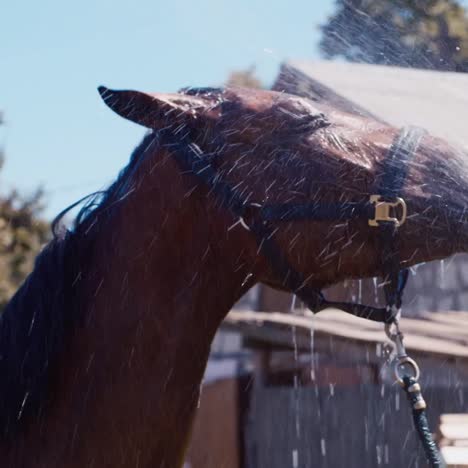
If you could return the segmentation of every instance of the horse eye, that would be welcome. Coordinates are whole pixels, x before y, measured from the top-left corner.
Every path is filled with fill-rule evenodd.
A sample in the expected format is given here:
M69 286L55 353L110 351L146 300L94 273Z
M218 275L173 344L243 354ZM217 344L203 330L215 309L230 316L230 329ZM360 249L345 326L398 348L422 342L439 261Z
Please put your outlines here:
M312 115L308 115L304 116L297 121L297 125L294 126L294 130L298 133L302 134L303 133L308 133L313 132L321 128L324 128L330 125L330 123L324 114L320 114Z
M292 132L297 135L309 133L330 125L330 123L324 114L318 112L314 113L306 112L304 108L297 106L278 106L277 111L281 114L281 118L284 122L284 127L288 133Z
M222 94L223 90L222 88L210 87L186 87L179 90L179 93L186 95L193 96L205 96Z

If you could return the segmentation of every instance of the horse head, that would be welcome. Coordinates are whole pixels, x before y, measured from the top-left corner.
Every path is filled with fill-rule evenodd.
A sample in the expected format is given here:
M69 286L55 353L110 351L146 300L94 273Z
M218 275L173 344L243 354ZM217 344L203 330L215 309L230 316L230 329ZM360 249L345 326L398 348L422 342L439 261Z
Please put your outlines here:
M274 92L243 89L187 89L171 95L99 89L107 105L120 115L152 130L133 153L129 163L109 188L86 203L75 220L74 229L61 236L56 235L38 259L34 270L2 314L0 324L0 402L0 456L4 466L172 466L181 466L213 337L221 322L241 293L258 281L296 293L302 297L323 299L313 292L344 278L386 275L389 257L401 268L466 250L467 161L464 153L427 134L407 132L298 97ZM387 313L397 304L388 302Z
M122 116L157 132L169 132L189 142L202 159L209 160L218 177L235 190L239 197L251 208L274 204L278 206L326 205L339 206L348 203L365 204L375 192L392 144L399 134L398 129L355 115L349 115L301 97L269 91L234 88L222 89L185 89L175 94L150 94L133 91L115 91L100 87L101 94L107 105ZM396 230L399 260L403 267L447 256L466 249L466 235L464 231L464 208L467 204L467 156L440 139L426 133L405 170L405 179L399 195L407 205L407 221ZM313 217L283 221L273 220L273 236L290 265L303 275L304 281L316 287L322 287L346 278L369 277L383 274L381 256L382 246L375 226L369 226L369 219L341 219L338 214L335 219L318 220ZM256 280L284 289L284 278L279 278L266 259L256 259ZM248 237L249 218L258 216L252 208L236 227ZM259 249L252 249L252 255L256 255ZM229 230L233 223L224 227Z

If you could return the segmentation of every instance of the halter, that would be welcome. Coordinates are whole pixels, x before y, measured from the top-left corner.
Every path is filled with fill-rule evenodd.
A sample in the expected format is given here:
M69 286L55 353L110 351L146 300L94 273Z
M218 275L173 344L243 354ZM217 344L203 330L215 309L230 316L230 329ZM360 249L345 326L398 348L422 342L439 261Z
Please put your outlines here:
M186 138L163 129L159 134L160 143L172 151L183 172L191 173L201 180L216 197L222 206L229 210L239 222L254 235L260 251L266 257L275 275L281 279L283 286L295 294L315 313L327 308L337 308L356 316L387 324L392 322L401 306L403 292L408 276L408 270L401 267L397 243L397 232L399 227L404 224L407 214L407 207L404 199L399 197L406 178L408 165L417 150L425 131L416 127L404 127L393 141L374 191L366 202L318 203L296 204L258 204L245 201L238 194L227 182L222 179L211 162L211 158L204 157L199 148ZM381 261L387 307L380 308L356 303L328 301L320 290L307 285L305 278L290 264L282 250L274 240L275 227L272 223L309 220L314 221L343 221L355 219L366 219L370 229L375 229L379 239Z
M417 150L426 131L416 127L404 127L393 141L374 189L367 202L344 202L337 204L323 203L264 205L244 201L229 184L222 179L211 162L211 158L203 154L198 147L186 137L164 130L159 132L160 143L171 150L183 172L192 174L202 181L217 198L221 205L230 211L242 226L251 232L255 238L260 252L267 258L273 270L284 286L303 300L314 313L327 308L336 308L357 316L386 324L387 335L395 343L396 355L394 366L396 379L406 392L411 408L415 427L428 461L433 468L446 467L433 440L426 416L426 405L418 382L419 369L415 361L407 355L403 342L403 336L398 325L403 293L408 277L408 270L402 268L398 248L398 229L407 219L407 205L400 195L406 179L408 166ZM318 221L339 221L366 218L370 229L375 229L379 240L380 258L383 273L386 307L381 308L355 303L328 301L320 290L309 287L300 273L291 265L274 239L276 228L270 223L305 220ZM405 365L410 369L402 370Z

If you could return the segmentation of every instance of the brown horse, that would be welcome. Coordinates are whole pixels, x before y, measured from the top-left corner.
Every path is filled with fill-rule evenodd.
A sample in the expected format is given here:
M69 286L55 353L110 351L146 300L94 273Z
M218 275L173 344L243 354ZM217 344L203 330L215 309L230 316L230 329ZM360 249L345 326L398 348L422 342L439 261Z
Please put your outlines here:
M128 164L108 190L93 197L80 212L70 232L55 229L54 238L37 259L35 269L2 314L0 330L0 461L2 467L53 468L153 467L178 468L182 464L212 339L224 316L244 291L259 281L284 289L250 232L191 171L182 171L170 146L161 144L158 133L169 129L174 136L188 136L200 159L209 158L221 179L228 182L242 198L260 204L268 202L283 203L362 201L368 198L397 129L286 94L239 89L184 91L177 95L101 90L107 104L121 115L150 129ZM399 230L401 264L406 265L445 257L466 247L468 232L460 215L468 200L467 157L436 137L425 136L409 168L403 195L408 205L408 220ZM320 288L346 278L376 276L382 272L376 230L360 219L343 222L303 220L277 224L274 237L285 256L310 285Z

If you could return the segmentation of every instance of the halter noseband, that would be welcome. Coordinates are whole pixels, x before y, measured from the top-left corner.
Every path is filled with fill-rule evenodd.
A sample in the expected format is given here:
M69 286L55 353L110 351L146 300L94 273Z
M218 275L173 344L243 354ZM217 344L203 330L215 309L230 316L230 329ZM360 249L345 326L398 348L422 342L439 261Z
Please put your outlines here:
M161 144L171 150L182 170L194 175L206 185L217 197L222 206L229 210L254 236L261 252L268 260L274 272L282 281L284 286L299 297L314 313L330 307L340 309L356 316L384 323L391 323L401 306L402 295L408 276L408 270L402 269L397 244L397 230L406 220L406 203L399 196L406 179L408 164L417 150L425 131L416 127L404 127L393 142L372 195L367 202L344 202L336 204L325 203L262 205L245 202L232 187L221 178L209 158L203 156L195 145L187 139L167 130L159 131L159 140ZM273 221L278 222L298 220L331 221L343 221L353 219L367 219L370 227L378 230L385 293L387 306L381 308L355 303L328 301L320 290L306 286L307 282L302 276L288 261L283 252L273 238L276 229L269 224ZM253 210L258 211L250 224L245 223L246 215Z

